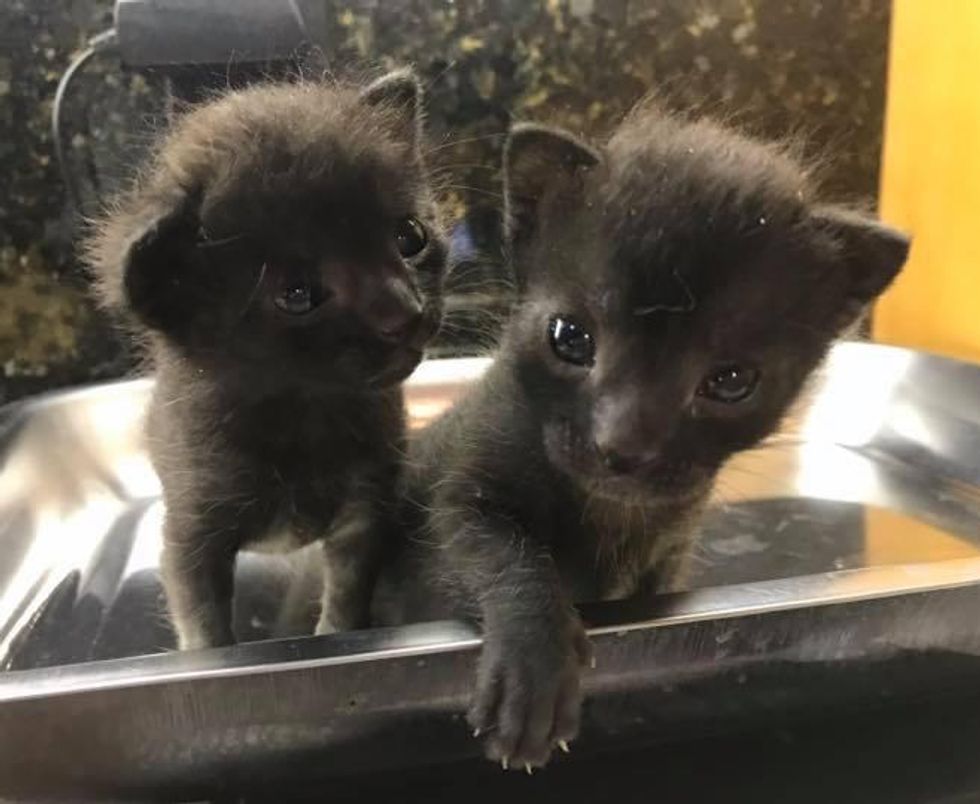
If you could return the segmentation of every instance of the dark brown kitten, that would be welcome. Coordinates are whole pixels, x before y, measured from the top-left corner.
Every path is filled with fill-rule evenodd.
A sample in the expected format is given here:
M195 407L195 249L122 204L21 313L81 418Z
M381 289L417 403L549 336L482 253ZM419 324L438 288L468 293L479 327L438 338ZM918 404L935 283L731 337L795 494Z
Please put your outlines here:
M166 508L163 572L169 605L183 649L232 643L231 608L234 558L239 549L276 536L292 547L323 538L328 572L319 631L364 625L379 550L379 523L389 512L405 432L400 383L420 361L423 347L439 325L446 250L421 154L421 89L413 74L397 71L365 89L323 84L265 85L228 95L187 114L164 141L144 176L98 226L87 249L105 306L124 313L145 342L157 376L149 417L150 451L163 485Z
M509 243L521 295L492 368L478 387L411 444L404 518L412 533L378 589L377 614L382 623L459 614L480 620L485 638L469 722L486 740L487 755L519 768L544 764L554 746L577 735L581 669L590 651L572 602L623 596L668 585L715 476L726 459L770 434L835 337L891 282L907 258L907 238L862 216L815 201L804 170L784 153L705 122L685 122L649 108L635 112L603 148L591 148L565 133L531 125L516 127L505 150Z

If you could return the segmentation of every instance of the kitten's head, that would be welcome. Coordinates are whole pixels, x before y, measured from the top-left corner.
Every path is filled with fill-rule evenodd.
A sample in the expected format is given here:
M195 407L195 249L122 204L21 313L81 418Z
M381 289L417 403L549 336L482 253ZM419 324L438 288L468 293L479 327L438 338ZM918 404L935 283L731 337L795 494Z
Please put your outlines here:
M98 229L88 252L106 305L128 312L137 324L196 364L267 385L381 386L402 380L418 363L424 345L439 326L446 249L421 155L421 89L413 74L401 70L361 90L317 84L265 85L234 93L187 114L165 140L149 173Z
M514 128L505 153L507 233L521 298L507 336L522 382L535 399L546 451L552 463L594 494L611 497L682 499L702 493L726 458L770 435L833 339L894 279L907 257L908 241L904 235L844 209L814 203L804 170L778 149L743 138L707 122L688 123L650 110L630 118L603 149L593 149L563 132L530 125Z

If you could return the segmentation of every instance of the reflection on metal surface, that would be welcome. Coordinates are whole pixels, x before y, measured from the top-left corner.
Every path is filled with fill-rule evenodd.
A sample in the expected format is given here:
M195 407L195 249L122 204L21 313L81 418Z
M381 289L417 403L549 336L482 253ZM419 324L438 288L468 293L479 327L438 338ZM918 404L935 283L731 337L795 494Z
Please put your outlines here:
M980 449L980 369L887 347L847 344L832 352L806 407L794 412L778 437L732 461L721 476L690 583L699 586L737 583L863 566L870 558L879 563L890 561L880 537L873 552L866 550L866 540L882 529L881 519L864 510L889 512L890 530L907 521L917 534L917 542L902 545L901 560L925 560L937 554L971 555L978 552ZM0 423L4 459L0 483L0 665L28 667L163 650L170 646L156 574L160 525L159 485L142 446L142 412L151 385L137 380L63 394L5 411ZM427 361L409 382L410 421L417 428L437 414L486 369L486 359ZM239 631L254 639L272 636L274 603L266 601L243 607ZM126 622L118 606L138 603L151 624L122 641L106 626ZM271 557L247 556L239 575L288 575L289 568ZM258 586L265 594L278 584L264 581ZM242 578L242 591L248 596L248 578Z
M850 393L817 393L806 414L801 430L804 437L813 440L825 440L826 434L833 433L833 442L844 446L859 447L870 443L882 425L882 411L892 411L892 403L899 385L903 382L917 358L914 353L900 349L876 348L874 360L868 360L866 354L859 348L839 348L829 355L823 374L818 376L817 386L831 386L849 389ZM860 388L859 398L854 392Z
M164 651L172 645L157 571L161 515L159 485L142 448L141 421L150 383L138 380L65 393L0 411L0 666L12 672L0 673L0 794L207 790L221 767L243 780L252 761L271 774L282 757L316 750L322 772L448 758L474 748L456 735L477 636L463 625L443 624L243 645L220 651L130 658ZM756 668L761 682L738 693L763 706L766 690L785 687L782 700L812 700L844 690L817 671L804 682L771 677L779 662L849 661L856 657L886 664L908 650L980 653L980 368L897 349L848 343L835 349L814 388L813 403L790 416L782 434L727 465L703 528L688 592L660 600L653 611L631 611L618 603L591 610L600 669L588 680L595 706L585 734L633 733L610 701L627 694L636 712L659 708L653 724L691 716L663 690L675 684L709 683L705 668ZM243 553L237 565L236 631L245 642L276 634L278 605L295 565L280 557ZM487 366L484 360L425 362L408 385L411 424L420 427L447 406ZM880 685L895 692L927 682L930 669ZM72 716L72 739L59 730L65 711ZM30 719L30 736L17 726Z
M460 359L435 360L423 362L408 381L409 426L414 429L420 428L434 419L449 406L465 389L468 385L480 378L491 361L485 358L458 358Z

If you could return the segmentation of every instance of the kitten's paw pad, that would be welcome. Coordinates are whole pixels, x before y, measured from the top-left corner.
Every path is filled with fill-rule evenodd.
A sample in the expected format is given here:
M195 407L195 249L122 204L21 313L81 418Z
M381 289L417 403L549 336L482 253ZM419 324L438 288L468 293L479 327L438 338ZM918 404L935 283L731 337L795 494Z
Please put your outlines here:
M569 742L577 735L582 698L580 680L582 665L588 662L587 644L580 636L576 627L566 640L555 640L553 632L539 640L520 639L511 642L488 635L480 662L476 690L468 719L476 735L484 737L486 755L507 769L524 771L545 765L556 748L567 752Z

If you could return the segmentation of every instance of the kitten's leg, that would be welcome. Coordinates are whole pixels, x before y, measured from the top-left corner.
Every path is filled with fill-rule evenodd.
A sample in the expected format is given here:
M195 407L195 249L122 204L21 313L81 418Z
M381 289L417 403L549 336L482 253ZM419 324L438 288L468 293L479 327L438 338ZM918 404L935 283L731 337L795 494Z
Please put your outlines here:
M346 503L338 514L324 542L324 584L320 616L316 628L316 634L322 634L365 628L370 624L370 601L377 574L379 551L382 539L383 520L378 502L365 495Z
M312 543L291 554L289 558L290 566L290 578L284 598L276 618L272 636L278 638L308 635L314 631L320 612L320 604L324 580L322 544Z
M440 520L439 529L453 528L440 534L438 551L443 577L456 586L483 622L483 647L478 664L477 682L468 719L476 735L484 735L487 756L509 768L523 769L544 765L557 745L567 750L567 742L577 736L582 698L581 685L582 668L590 662L591 652L583 626L564 592L556 569L546 548L518 530L511 523L478 517L471 509L467 515Z
M639 606L638 615L646 614L653 599L663 595L683 591L688 588L688 580L690 573L691 551L677 551L647 570L638 578L634 588L624 599Z
M169 516L164 524L164 546L161 566L162 578L172 621L176 631L179 650L195 649L233 644L232 608L234 563L239 541L233 531L215 531L205 525L206 519L182 528Z
M704 506L703 502L687 512L680 520L664 530L658 537L650 556L647 568L642 576L632 597L639 599L647 599L656 595L681 591L687 588L696 558L700 532L699 528L700 516Z
M665 557L663 561L646 574L641 583L641 587L650 595L658 595L682 591L688 587L694 556L693 545L685 544L679 546Z

